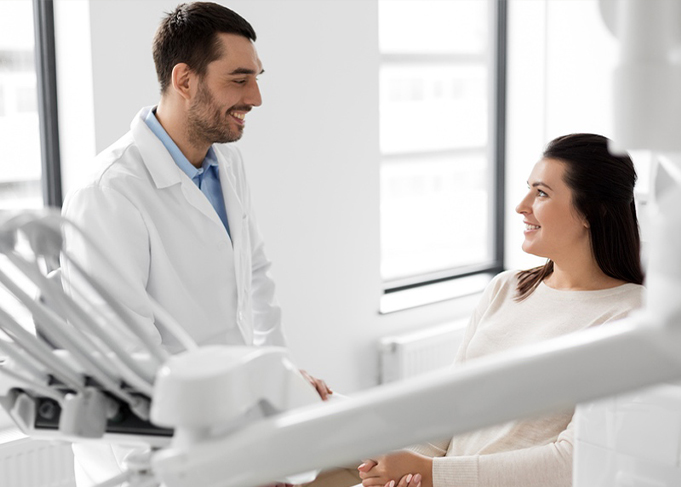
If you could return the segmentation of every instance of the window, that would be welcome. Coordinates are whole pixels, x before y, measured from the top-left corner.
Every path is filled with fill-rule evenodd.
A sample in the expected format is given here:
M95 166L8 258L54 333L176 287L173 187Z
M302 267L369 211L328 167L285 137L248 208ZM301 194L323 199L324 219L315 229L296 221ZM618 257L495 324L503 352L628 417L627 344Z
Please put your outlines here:
M3 0L0 4L0 210L40 208L45 204L61 206L61 179L59 175L59 155L56 104L56 88L54 58L54 38L52 4L51 0ZM18 320L31 326L30 318L22 306L14 306L14 299L0 286L0 300L6 308L12 308ZM16 271L0 254L0 270L16 277Z
M502 267L502 213L499 208L503 201L503 71L503 43L505 2L496 0L379 0L380 95L381 207L381 272L387 293L482 272L498 272Z
M39 208L46 204L57 206L61 205L57 127L52 0L2 0L0 4L0 210ZM17 322L30 329L34 326L30 314L4 288L0 286L0 301L4 310L9 312ZM13 280L21 282L21 274L0 254L0 271L12 276ZM0 408L0 430L12 424ZM7 338L0 334L0 339Z
M0 2L0 135L0 209L40 208L45 204L60 206L61 200L56 115L56 94L52 8L52 1L5 0ZM36 50L36 38L40 45Z
M24 1L2 1L0 6L0 132L3 141L0 147L0 208L35 208L43 205L40 181L41 173L40 130L37 106L37 80L34 62L34 36L32 3Z

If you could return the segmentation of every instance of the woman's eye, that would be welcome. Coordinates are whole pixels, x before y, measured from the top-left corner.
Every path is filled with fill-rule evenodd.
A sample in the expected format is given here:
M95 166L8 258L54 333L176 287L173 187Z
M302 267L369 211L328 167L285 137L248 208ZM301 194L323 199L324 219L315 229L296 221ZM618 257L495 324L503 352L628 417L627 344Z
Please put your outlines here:
M537 195L541 197L545 197L549 195L547 193L543 191L538 189L537 191Z

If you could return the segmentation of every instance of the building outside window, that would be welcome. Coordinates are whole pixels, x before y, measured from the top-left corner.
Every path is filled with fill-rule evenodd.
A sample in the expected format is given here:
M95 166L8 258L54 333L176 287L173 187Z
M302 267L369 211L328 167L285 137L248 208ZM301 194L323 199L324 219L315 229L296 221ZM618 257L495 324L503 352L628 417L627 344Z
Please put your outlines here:
M35 68L33 2L22 0L2 0L0 4L0 209L37 208L44 206L41 185L41 146L38 104L37 77Z
M380 95L381 272L386 292L482 271L501 271L500 226L497 205L502 200L497 142L497 101L499 92L496 39L497 0L379 0Z

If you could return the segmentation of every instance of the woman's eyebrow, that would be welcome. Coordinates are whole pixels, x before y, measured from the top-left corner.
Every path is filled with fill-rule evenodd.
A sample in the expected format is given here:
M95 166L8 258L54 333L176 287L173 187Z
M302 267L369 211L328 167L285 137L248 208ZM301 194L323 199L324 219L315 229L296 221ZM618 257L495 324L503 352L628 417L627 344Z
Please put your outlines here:
M536 187L541 186L545 187L550 190L553 191L551 187L545 183L541 181L537 181L531 184L532 187ZM529 185L529 182L528 183Z

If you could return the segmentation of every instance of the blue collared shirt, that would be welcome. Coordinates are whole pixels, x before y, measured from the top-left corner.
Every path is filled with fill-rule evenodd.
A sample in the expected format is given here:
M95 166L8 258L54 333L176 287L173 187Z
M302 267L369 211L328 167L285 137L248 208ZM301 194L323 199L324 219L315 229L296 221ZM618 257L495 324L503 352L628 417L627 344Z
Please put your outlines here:
M145 119L146 123L153 133L158 137L170 154L177 165L197 186L207 198L215 210L229 235L229 226L227 218L226 209L219 176L219 168L216 155L213 147L210 147L202 164L201 168L195 168L180 150L164 129L154 114L155 110L150 110Z

